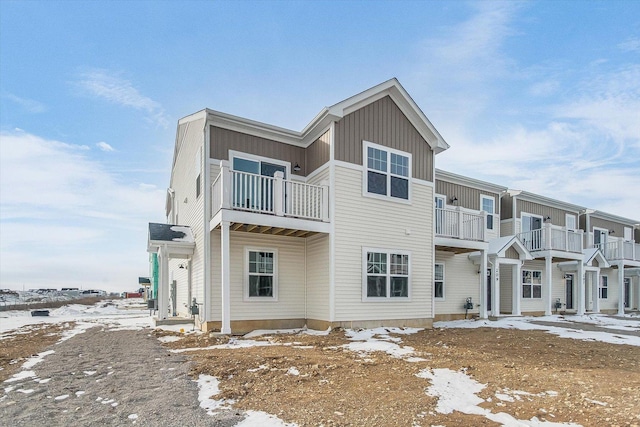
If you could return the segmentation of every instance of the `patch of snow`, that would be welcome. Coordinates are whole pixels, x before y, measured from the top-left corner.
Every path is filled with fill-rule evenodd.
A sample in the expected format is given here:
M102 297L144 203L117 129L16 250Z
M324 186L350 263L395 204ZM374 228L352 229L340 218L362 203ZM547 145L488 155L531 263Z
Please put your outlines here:
M411 334L416 333L422 330L417 328L382 328L355 330L346 330L345 335L354 342L343 345L342 347L365 355L372 352L377 351L385 352L393 357L400 358L405 358L414 353L414 349L408 346L404 347L400 347L401 338L397 337L391 337L389 333L400 334ZM411 357L412 361L417 361L417 360Z
M212 399L211 397L220 393L219 386L219 382L217 378L209 375L200 374L198 379L196 380L199 388L198 399L200 403L200 407L206 410L208 415L214 415L216 410L220 409L229 408L227 407L235 402L232 400L227 401L223 399L219 400Z
M216 349L240 349L244 348L257 347L272 346L277 344L266 341L244 340L232 338L228 343L224 344L210 346L206 347L193 348L175 349L169 351L175 353L180 353L194 351L198 351Z
M22 366L23 369L30 369L37 364L43 361L44 357L48 355L52 354L55 352L53 350L49 350L40 353L27 359L23 365Z
M128 419L132 420L136 420L138 419L138 415L136 414L130 414L129 416L128 414Z
M163 337L158 337L158 340L163 343L166 343L175 342L180 340L184 337L178 336L161 336Z
M456 411L472 415L479 415L507 427L514 427L529 426L534 427L569 426L579 426L573 423L557 423L542 421L535 417L529 420L519 420L506 413L494 413L487 409L477 406L485 400L476 395L487 386L472 379L463 372L458 372L447 369L425 369L416 374L417 377L431 380L431 385L427 390L427 394L438 398L436 412L447 414Z
M594 400L586 398L585 399L586 401L590 403L596 404L602 406L608 406L608 403Z
M95 375L97 371L83 371L86 376L91 376Z
M478 328L482 327L527 330L536 330L545 331L563 338L576 339L586 341L596 341L614 344L623 344L636 346L640 346L640 336L623 335L601 331L589 331L572 329L570 325L579 321L567 322L562 316L556 315L551 316L531 317L511 317L499 318L495 321L485 320L462 320L439 322L434 323L434 328ZM567 327L540 325L531 322L538 321L561 323L566 323ZM612 326L616 322L630 322L626 320L617 320L610 316L608 321ZM581 317L583 316L576 316L576 320ZM620 326L614 329L622 329ZM599 319L605 318L598 316Z
M9 383L18 381L23 380L29 378L35 378L36 376L34 371L20 371L12 376L12 377L4 381L5 383Z
M67 394L63 394L65 395L61 395L54 398L54 400L59 401L67 399L70 396Z
M248 372L255 372L269 368L265 365L260 365L258 368L248 369Z
M299 376L300 374L299 370L295 367L290 367L287 372L287 375Z
M40 379L36 381L41 384L45 384L49 382L50 380L51 382L51 378L46 378L48 379Z
M282 420L275 416L261 411L257 411L247 410L246 413L246 418L242 421L235 425L235 427L297 427L298 425L294 423L286 423Z
M76 396L80 396L86 393L86 391L79 391L75 392Z
M30 394L34 392L36 390L30 389L19 389L15 391L18 392L25 394Z

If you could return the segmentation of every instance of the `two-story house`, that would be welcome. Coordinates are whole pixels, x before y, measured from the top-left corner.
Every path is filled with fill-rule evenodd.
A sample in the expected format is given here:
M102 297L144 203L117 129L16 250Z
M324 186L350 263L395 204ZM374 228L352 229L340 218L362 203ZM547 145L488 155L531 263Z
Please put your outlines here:
M293 131L206 109L179 120L166 211L170 224L164 225L165 240L150 235L148 250L159 254L158 316L161 320L175 315L188 316L190 307L197 306L197 320L203 329L237 333L259 328L286 328L307 326L318 329L336 326L429 326L433 319L435 155L449 146L395 78L322 110L302 131ZM170 235L176 231L188 231L183 238Z

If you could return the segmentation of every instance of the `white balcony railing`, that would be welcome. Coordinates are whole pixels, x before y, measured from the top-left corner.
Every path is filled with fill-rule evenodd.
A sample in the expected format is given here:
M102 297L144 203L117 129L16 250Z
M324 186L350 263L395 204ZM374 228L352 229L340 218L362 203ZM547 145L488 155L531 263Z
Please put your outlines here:
M575 253L582 253L583 247L583 234L582 230L567 230L566 228L549 224L545 224L544 228L523 232L518 234L518 238L530 252L549 250L554 250Z
M600 249L605 257L609 261L619 261L623 260L640 261L640 244L630 241L616 240L603 243L596 244L593 246Z
M435 232L436 236L476 241L484 241L486 234L486 212L475 212L461 209L459 207L454 209L444 208L435 208Z
M228 162L224 161L221 164L221 172L214 180L211 187L211 198L212 202L211 213L212 218L221 209L226 209L248 211L257 213L291 217L328 222L328 195L329 189L327 185L312 185L283 179L282 172L276 172L274 178L245 172L230 170Z

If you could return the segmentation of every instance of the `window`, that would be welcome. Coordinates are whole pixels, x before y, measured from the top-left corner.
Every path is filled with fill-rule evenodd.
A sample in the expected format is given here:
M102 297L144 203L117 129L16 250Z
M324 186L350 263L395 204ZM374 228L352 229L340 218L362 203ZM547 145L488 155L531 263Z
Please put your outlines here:
M196 179L196 198L198 198L200 196L201 192L201 175L199 174Z
M565 217L565 225L566 229L570 231L574 231L577 229L576 220L576 216L571 214L566 214Z
M623 236L625 241L632 241L633 239L632 232L632 228L630 227L624 227Z
M364 280L363 289L364 298L409 298L409 253L399 251L369 250L363 250L364 260Z
M444 264L440 263L436 263L434 270L434 298L444 299Z
M272 250L261 250L247 249L247 259L246 292L245 296L249 298L270 298L275 299L277 295L277 253Z
M522 273L522 298L529 299L537 299L542 297L541 271L523 270Z
M608 277L606 276L601 276L599 292L599 295L600 299L608 299Z
M435 231L436 235L441 235L445 234L445 225L446 213L445 209L446 209L445 197L440 195L435 195Z
M594 226L593 231L594 247L598 248L603 252L605 252L607 248L608 234L609 234L608 230L596 228Z
M276 172L282 172L285 180L289 174L290 164L279 160L260 157L254 155L237 152L230 150L229 155L232 160L232 167L233 171L232 179L233 183L232 202L234 208L251 210L272 212L275 210L274 201L274 185L273 178Z
M409 154L364 141L364 157L366 160L366 193L372 195L376 195L406 200L410 199L409 181L411 166L411 155Z
M495 204L495 199L490 196L481 195L481 210L487 212L487 229L493 230L494 226L494 222Z

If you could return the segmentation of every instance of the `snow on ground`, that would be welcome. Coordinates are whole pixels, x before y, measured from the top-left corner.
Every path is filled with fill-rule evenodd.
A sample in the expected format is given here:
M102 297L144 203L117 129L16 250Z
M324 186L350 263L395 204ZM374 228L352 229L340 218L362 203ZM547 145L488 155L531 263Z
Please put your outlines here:
M481 327L545 331L563 338L576 339L586 341L596 341L614 344L622 344L640 346L640 336L617 334L613 331L593 331L573 329L573 325L582 323L603 328L633 331L638 330L633 328L640 328L640 321L623 319L602 315L569 316L551 315L553 316L529 317L503 317L496 320L459 320L433 323L435 328L477 328ZM566 324L567 327L536 324L535 322L548 322Z
M389 333L398 334L412 334L420 331L423 329L411 328L389 328L379 327L381 328L356 330L346 330L344 334L353 342L343 345L342 347L365 356L372 352L381 351L386 353L395 358L403 358L410 362L416 362L426 360L416 357L410 357L414 352L414 348L409 346L400 347L401 337L392 337Z
M457 411L467 414L483 416L488 419L507 427L542 426L578 426L578 424L570 423L558 423L542 421L535 417L530 420L519 420L506 413L495 413L479 406L484 400L476 395L487 386L472 379L463 372L458 372L446 369L424 369L415 376L430 380L431 384L427 390L427 394L439 398L436 409L440 413L447 414ZM554 392L548 392L548 396L555 397Z

